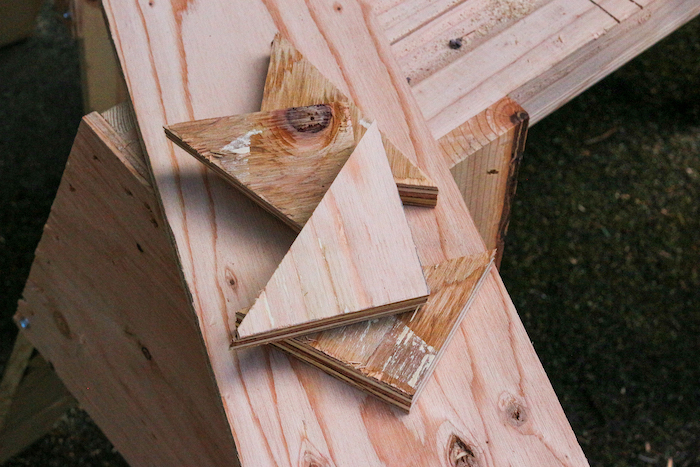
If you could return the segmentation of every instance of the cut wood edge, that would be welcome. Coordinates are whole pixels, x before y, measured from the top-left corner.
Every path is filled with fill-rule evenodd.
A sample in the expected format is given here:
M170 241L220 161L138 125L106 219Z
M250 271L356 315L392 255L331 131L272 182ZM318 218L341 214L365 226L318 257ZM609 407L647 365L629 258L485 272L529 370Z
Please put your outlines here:
M346 96L311 63L287 40L278 32L273 42L267 76L263 93L262 110L270 110L340 101L349 102L351 117L356 128L367 128L369 124L355 104ZM395 147L382 132L382 138L392 172L403 204L427 207L435 207L437 203L438 189L434 182L416 165ZM361 139L363 131L356 131L356 144Z
M429 292L406 218L396 190L392 196L393 180L376 122L365 134L265 287L236 329L230 347L237 349L273 342L304 334L407 311L415 311L427 301ZM367 279L376 270L385 277L377 276ZM285 314L280 309L287 306Z
M298 232L303 227L354 149L354 135L348 107L344 102L337 101L332 103L260 112L242 115L199 120L171 125L163 128L169 139L217 173L255 202Z
M307 363L308 363L362 391L366 392L409 413L413 404L419 397L458 327L454 326L441 349L433 356L428 365L420 368L420 372L416 380L417 384L413 391L403 390L398 386L386 383L375 375L370 376L363 373L305 343L303 339L291 339L273 343L272 345ZM461 307L463 315L460 320L466 315L480 287L486 278L497 253L493 250L466 257L457 258L424 268L424 273L432 294L423 307L440 306L450 299L457 297L458 301L452 306ZM455 290L445 291L444 284L455 285ZM336 331L342 332L343 328Z

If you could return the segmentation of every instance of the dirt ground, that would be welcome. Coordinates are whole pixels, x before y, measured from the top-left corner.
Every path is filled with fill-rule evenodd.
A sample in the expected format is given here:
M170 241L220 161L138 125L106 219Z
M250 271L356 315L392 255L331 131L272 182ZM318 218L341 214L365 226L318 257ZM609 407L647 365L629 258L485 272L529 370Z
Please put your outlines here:
M700 186L700 19L696 19L531 129L520 177L502 268L503 278L591 466L668 466L700 466L700 221L698 210ZM4 368L16 331L11 321L82 113L77 46L48 8L43 12L34 38L0 50L0 330L0 372ZM49 434L8 462L8 466L114 466L127 465L85 413L78 409L71 411Z

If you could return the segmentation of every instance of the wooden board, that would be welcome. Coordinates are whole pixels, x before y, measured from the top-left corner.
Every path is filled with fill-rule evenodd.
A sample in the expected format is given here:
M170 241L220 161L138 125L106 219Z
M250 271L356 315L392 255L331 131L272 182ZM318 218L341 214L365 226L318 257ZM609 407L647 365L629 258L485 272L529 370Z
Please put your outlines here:
M166 2L146 4L103 2L133 101L154 177L180 254L184 275L192 297L242 462L252 465L295 465L312 460L321 465L442 465L453 446L466 446L481 463L531 465L587 464L497 274L490 273L460 329L410 415L402 417L380 403L282 355L259 348L230 355L224 310L245 307L269 278L287 245L280 229L265 229L256 215L241 216L245 200L232 203L236 196L189 162L190 157L168 145L160 127L167 123L253 111L260 99L269 44L279 28L312 63L375 120L400 151L419 165L440 189L436 209L406 208L423 264L436 264L445 260L482 252L483 246L446 165L428 131L368 9L353 2L263 3L208 2L174 8ZM440 319L459 321L461 314ZM223 94L231 97L225 100L214 97Z
M303 228L266 286L246 313L236 332L232 346L237 349L281 340L307 333L418 309L427 300L429 292L386 156L376 122L366 132Z
M186 122L168 126L164 129L170 139L218 173L252 199L295 230L300 231L333 182L355 147L353 125L347 104L337 102L330 104L323 104Z
M415 0L400 2L379 2L375 7L380 9L385 31L405 30L404 35L393 35L392 51L397 56L402 73L409 78L419 105L435 137L440 138L506 95L519 102L530 115L533 124L687 21L700 13L700 5L692 0L648 0L635 2L628 0L519 0L515 2L504 0L491 1L479 0L460 2L458 6L449 1L431 2L432 12L421 21L420 13L423 3ZM456 49L450 48L449 41L453 38L462 38L462 45Z
M48 363L44 360L40 354L35 354L27 363L21 379L12 398L12 402L5 415L3 425L0 429L0 463L4 462L28 447L51 430L54 426L63 416L67 410L75 406L77 402L71 395Z
M53 365L65 385L128 461L134 465L236 465L236 451L198 327L187 293L182 284L177 262L151 185L129 161L138 155L123 156L131 147L99 114L93 113L83 119L46 226L15 318L18 323L25 318L30 323L24 334ZM121 128L129 133L129 124Z
M368 121L353 102L346 96L312 64L287 40L280 34L276 34L272 46L270 61L263 94L262 110L271 110L339 101L348 102L355 131L355 140L359 143ZM437 202L438 189L425 173L397 149L383 133L382 140L403 204L434 207Z
M499 266L503 254L510 215L510 208L517 186L517 176L519 165L523 155L528 127L528 115L517 103L506 97L469 120L441 138L439 142L447 157L451 172L460 190L487 248L496 250L496 265Z
M75 39L77 39L80 59L81 82L83 101L83 106L85 113L95 111L102 112L128 99L128 94L108 32L99 2L92 0L70 0L70 21Z

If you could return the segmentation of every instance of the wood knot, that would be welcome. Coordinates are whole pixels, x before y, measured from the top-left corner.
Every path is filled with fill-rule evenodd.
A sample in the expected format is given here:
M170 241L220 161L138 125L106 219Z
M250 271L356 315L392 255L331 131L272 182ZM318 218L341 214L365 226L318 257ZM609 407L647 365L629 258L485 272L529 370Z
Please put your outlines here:
M295 107L286 110L286 119L295 130L302 133L317 133L323 130L329 126L333 117L333 113L332 108L328 105L323 104L304 107Z
M141 351L146 359L146 360L151 361L152 359L152 355L147 347L143 346L141 346Z
M453 435L450 440L448 448L448 453L449 465L456 467L479 467L480 465L474 449L456 435Z
M225 278L226 282L231 288L235 290L236 289L238 285L238 281L236 276L233 271L229 268L226 268L225 273Z
M514 428L518 428L525 424L529 419L529 411L525 405L512 394L504 393L499 400L499 407L505 417L505 421Z
M301 467L330 467L330 463L326 460L321 457L317 454L309 451L306 451L302 457Z
M72 339L72 333L68 323L63 314L58 311L53 311L52 314L56 326L61 335L68 339Z

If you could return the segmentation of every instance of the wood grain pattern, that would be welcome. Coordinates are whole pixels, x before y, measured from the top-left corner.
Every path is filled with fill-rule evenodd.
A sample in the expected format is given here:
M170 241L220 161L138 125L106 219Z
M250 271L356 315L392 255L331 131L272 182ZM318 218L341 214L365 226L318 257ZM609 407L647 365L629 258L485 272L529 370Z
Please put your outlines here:
M340 101L348 103L355 131L355 141L359 143L369 122L353 102L347 97L288 41L280 34L276 34L273 42L267 76L263 93L262 110L270 110ZM390 140L382 133L382 139L392 172L397 185L402 202L407 205L434 207L437 202L438 189L425 173L392 144Z
M307 333L407 311L414 311L427 300L429 292L383 147L376 122L367 131L327 191L266 286L246 313L232 342L232 347L238 348L281 340Z
M175 256L150 183L141 177L122 154L131 148L99 114L93 113L83 119L29 275L15 319L28 319L31 326L22 332L51 363L66 386L129 462L135 465L236 465L236 453L189 298L183 286Z
M295 230L301 230L348 159L355 146L353 127L347 104L336 102L329 104L323 104L186 122L165 127L165 132L170 139L218 173L252 199Z
M303 465L311 460L320 465L447 465L449 447L463 445L473 449L482 465L587 465L585 460L497 273L490 273L449 347L443 341L444 356L409 415L400 414L342 383L274 351L256 348L230 354L225 312L249 306L287 249L289 239L279 227L271 226L230 189L200 169L193 158L169 145L161 130L163 124L253 111L260 100L270 42L278 29L344 93L374 120L401 152L419 165L441 190L436 209L405 208L422 263L428 265L485 251L444 159L433 156L440 153L367 7L352 1L324 2L204 2L193 4L118 2L106 0L104 4L168 223L172 227L186 280L243 465ZM514 421L512 414L521 412L527 407L528 416ZM444 320L454 320L453 329L464 313Z
M451 172L460 190L487 248L496 249L496 265L499 266L503 253L510 215L510 208L517 186L517 173L524 150L528 126L528 115L517 103L506 97L455 129L439 140L449 162Z

